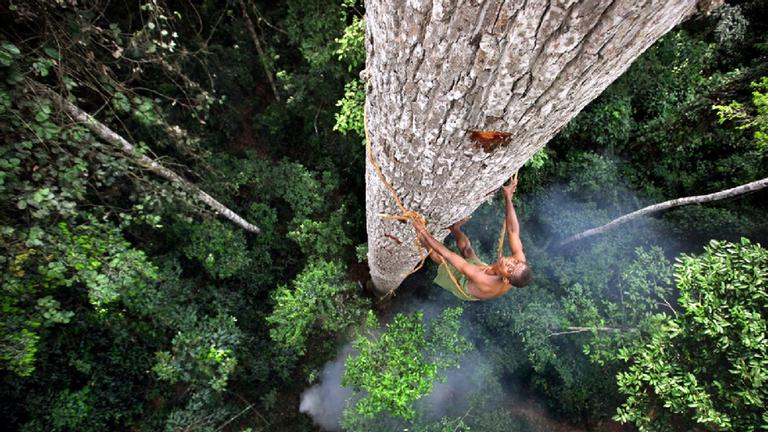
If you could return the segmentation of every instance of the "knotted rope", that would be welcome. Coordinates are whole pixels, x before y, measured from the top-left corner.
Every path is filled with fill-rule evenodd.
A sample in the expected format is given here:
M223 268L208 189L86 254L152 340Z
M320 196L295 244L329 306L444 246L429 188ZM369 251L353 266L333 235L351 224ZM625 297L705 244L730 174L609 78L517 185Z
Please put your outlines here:
M373 154L371 142L367 124L367 106L364 106L364 127L366 150L368 158L377 175L394 200L396 205L400 212L398 215L382 214L378 215L383 218L411 222L416 222L426 227L428 222L425 217L416 211L406 208L399 197L397 193L383 174L381 168ZM427 258L434 251L430 247L425 255L423 250L425 249L419 240L417 235L415 241L415 245L419 255L419 264L412 270L403 276L406 277L414 273L422 268ZM448 274L451 280L459 292L467 298L474 298L464 290L448 268ZM447 265L445 258L438 254L442 263ZM383 297L394 295L394 288Z
M400 213L395 215L382 213L378 215L383 218L408 222L416 222L425 227L427 226L427 221L425 217L418 212L409 209L405 206L395 190L383 174L380 166L373 154L370 136L367 124L367 106L364 104L364 128L366 151L369 160L377 175L393 199ZM419 264L412 270L403 276L406 277L416 272L422 268L427 258L433 252L432 248L426 249L419 240L417 235L415 241L415 247L419 254ZM441 263L446 265L447 273L458 292L462 294L466 299L474 299L474 296L466 292L455 277L444 257L438 253ZM505 217L502 227L497 249L497 259L502 257L504 245L507 224ZM516 181L518 176L517 171L509 181ZM387 297L394 294L394 288L383 297ZM426 255L422 252L427 249Z

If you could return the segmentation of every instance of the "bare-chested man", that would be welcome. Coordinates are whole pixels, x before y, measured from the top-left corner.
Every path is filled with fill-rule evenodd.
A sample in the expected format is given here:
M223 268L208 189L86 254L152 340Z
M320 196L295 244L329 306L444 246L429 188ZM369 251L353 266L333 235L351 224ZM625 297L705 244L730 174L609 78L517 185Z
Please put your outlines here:
M434 282L463 300L486 300L498 297L506 293L512 286L523 287L529 284L532 279L532 273L527 264L519 234L519 224L512 202L512 198L518 182L514 179L510 184L502 187L505 201L507 231L512 257L500 257L493 265L487 265L478 258L471 246L468 238L461 230L461 226L466 220L455 223L450 228L463 257L453 252L440 242L436 240L422 224L413 221L420 241L428 248L432 249L430 256L432 260L440 264L437 275ZM448 271L452 274L458 283L459 287L451 280Z

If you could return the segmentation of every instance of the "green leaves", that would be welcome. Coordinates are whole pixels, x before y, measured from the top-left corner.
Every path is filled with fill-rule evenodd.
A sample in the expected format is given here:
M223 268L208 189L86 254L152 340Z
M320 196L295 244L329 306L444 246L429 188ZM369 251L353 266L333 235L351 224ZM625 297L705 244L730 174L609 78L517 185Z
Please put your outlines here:
M736 129L753 129L755 143L759 151L764 154L768 151L768 77L764 76L760 80L751 83L752 91L752 102L754 113L751 113L749 109L739 102L733 101L726 105L714 105L712 108L717 112L718 118L718 123L722 124L728 121L734 121L738 125Z
M65 278L60 282L67 285L79 282L87 286L89 302L98 310L105 311L107 306L124 296L131 297L141 296L143 289L157 278L157 270L146 258L144 253L131 247L117 230L93 222L89 225L82 225L71 229L63 223L58 226L60 233L55 240L55 246L59 248L63 265L67 273L59 275L60 267L49 264L46 268L54 272L50 276L57 275Z
M113 96L112 101L112 106L118 111L124 113L130 112L131 108L131 105L128 98L124 93L120 92L116 92Z
M33 69L39 77L43 78L48 76L50 69L54 66L54 62L48 58L38 57L32 64Z
M309 219L305 219L294 229L287 234L287 237L295 241L300 245L301 249L308 257L329 259L334 258L341 258L344 252L351 242L344 229L345 225L349 225L346 208L343 206L329 215L328 221L318 221Z
M143 125L148 126L158 123L160 117L156 111L155 104L151 99L145 97L135 96L131 101L133 107L132 112L133 117ZM126 108L124 101L116 98L119 110L120 109Z
M156 352L156 362L152 369L161 380L166 380L172 383L183 382L200 387L209 387L215 391L223 391L227 384L237 365L237 360L234 354L242 338L242 332L236 327L236 318L222 314L212 317L206 318L196 323L190 328L180 332L173 338L171 351Z
M365 95L364 84L361 80L352 80L345 84L343 98L337 102L336 106L341 109L335 114L336 122L333 129L345 134L349 132L353 132L363 139L365 135L364 114Z
M93 421L92 419L95 401L89 387L86 386L77 391L71 391L66 389L58 393L53 403L51 415L53 431L78 430L93 430Z
M0 65L7 67L13 65L16 59L20 57L21 53L18 47L9 41L4 40L0 42Z
M338 59L347 63L350 70L356 69L364 65L366 57L364 41L365 33L365 20L363 16L353 15L351 24L345 28L341 37L335 40L338 45L336 52Z
M292 283L292 289L285 286L278 287L273 294L275 306L272 312L266 319L270 326L270 337L282 350L302 355L306 350L307 340L318 328L327 333L337 333L352 325L360 324L368 303L362 298L356 285L345 280L345 267L338 263L320 260L308 264Z
M233 276L243 271L250 265L251 259L248 253L244 232L228 223L224 223L217 220L209 220L204 223L190 226L191 232L188 244L182 248L186 256L196 260L201 264L212 277L219 279L225 279Z
M354 403L354 412L348 411L346 415L358 415L369 418L386 411L393 415L409 420L415 416L413 402L430 392L440 370L458 366L461 355L469 351L472 346L459 332L462 308L448 308L429 324L424 323L423 313L419 312L408 315L397 314L381 333L371 332L368 337L359 334L352 346L360 353L348 357L342 383L365 395ZM372 313L369 313L369 330L377 324Z
M630 368L617 376L619 389L629 397L616 414L618 420L635 423L642 431L658 429L681 423L719 430L754 431L768 427L763 414L768 392L764 384L768 379L768 346L766 339L768 328L768 250L743 239L739 244L713 240L700 256L682 255L675 267L677 285L681 293L679 300L683 312L654 329L648 342L631 353L625 352L630 361ZM649 416L649 411L655 411L657 415Z
M156 268L148 262L143 253L131 247L117 230L106 225L92 221L89 225L71 227L64 223L52 228L45 229L38 226L4 235L13 235L13 243L19 249L3 258L11 258L8 272L1 276L0 304L3 312L0 316L0 360L3 366L21 375L28 375L34 372L38 339L46 327L73 322L75 305L85 314L89 308L102 318L107 318L120 299L128 305L145 294L148 285L156 279Z
M37 307L41 312L42 318L45 320L43 325L62 324L68 324L75 313L71 311L62 311L60 308L60 303L51 296L46 296L37 300Z

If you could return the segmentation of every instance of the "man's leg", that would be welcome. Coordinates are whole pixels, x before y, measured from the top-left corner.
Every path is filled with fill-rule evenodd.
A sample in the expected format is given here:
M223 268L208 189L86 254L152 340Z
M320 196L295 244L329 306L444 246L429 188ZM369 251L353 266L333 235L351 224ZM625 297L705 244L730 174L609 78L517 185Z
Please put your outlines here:
M461 252L463 256L467 259L476 259L477 255L476 254L471 246L470 241L466 235L461 231L461 226L466 223L468 219L464 219L457 222L449 227L450 232L453 234L456 241L457 246Z

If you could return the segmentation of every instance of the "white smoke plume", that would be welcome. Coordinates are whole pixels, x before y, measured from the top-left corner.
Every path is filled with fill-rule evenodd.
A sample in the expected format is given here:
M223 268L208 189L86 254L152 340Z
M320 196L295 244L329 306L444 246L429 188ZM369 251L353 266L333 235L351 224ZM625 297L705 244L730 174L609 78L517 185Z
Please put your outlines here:
M446 382L435 382L432 392L416 402L415 406L421 418L431 420L438 420L443 417L460 417L466 413L470 404L470 395L477 395L481 387L487 384L488 375L480 376L490 371L490 364L479 352L475 351L464 356L459 367L442 371ZM325 364L319 378L319 383L305 390L302 395L299 410L313 418L314 423L329 432L341 431L340 422L347 402L353 394L351 390L342 386L341 381L344 371L344 364L347 358L353 351L348 343L339 353L335 359ZM420 305L427 312L436 307L432 305Z
M339 424L346 402L352 395L351 390L341 385L341 379L344 372L344 364L351 351L351 346L348 344L341 350L336 358L325 365L320 375L319 383L309 388L302 393L299 411L311 416L315 424L327 431L341 431Z

